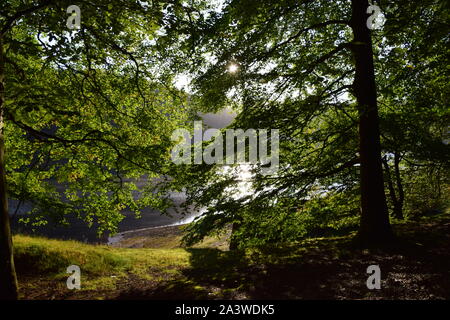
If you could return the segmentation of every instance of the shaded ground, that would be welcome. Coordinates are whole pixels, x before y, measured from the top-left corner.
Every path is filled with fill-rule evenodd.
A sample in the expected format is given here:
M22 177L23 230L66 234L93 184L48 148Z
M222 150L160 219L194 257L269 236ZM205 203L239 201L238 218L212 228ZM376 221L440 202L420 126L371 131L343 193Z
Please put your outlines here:
M50 281L29 276L19 279L27 285L22 288L23 297L31 299L208 299L450 299L450 218L437 220L425 220L419 223L415 222L395 226L396 233L400 235L402 243L388 251L372 251L356 249L351 242L351 236L335 238L314 239L281 248L267 248L263 251L239 253L209 248L187 248L189 264L168 266L163 269L156 267L148 268L150 278L134 275L119 279L112 288L106 289L99 287L95 290L67 291L61 283L57 285ZM366 287L367 267L374 264L381 266L381 290L370 290Z

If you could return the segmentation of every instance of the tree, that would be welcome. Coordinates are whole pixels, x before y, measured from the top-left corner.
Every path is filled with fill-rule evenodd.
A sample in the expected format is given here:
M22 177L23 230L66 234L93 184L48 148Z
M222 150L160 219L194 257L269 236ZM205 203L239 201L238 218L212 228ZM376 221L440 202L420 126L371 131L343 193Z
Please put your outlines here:
M29 217L42 223L51 218L65 224L67 215L74 215L90 224L99 224L99 233L106 231L115 232L123 216L120 211L127 207L139 214L142 208L149 207L165 209L170 203L155 187L154 178L164 176L170 159L171 131L183 125L185 96L173 88L171 80L157 64L161 57L154 43L162 18L160 5L136 1L77 1L81 11L81 23L78 29L69 29L66 22L69 17L66 9L74 3L67 1L10 1L0 4L0 108L1 112L0 161L1 232L0 237L0 298L17 299L17 283L14 268L6 189L12 198L33 203L34 208ZM145 187L138 187L137 180L143 177L147 178ZM3 160L6 144L7 158Z
M390 243L394 237L390 226L384 185L380 136L378 98L383 95L377 92L376 74L372 34L376 35L384 49L389 49L382 41L385 32L399 41L395 45L405 45L405 35L395 36L398 20L387 29L370 31L367 27L369 2L364 0L342 1L286 1L229 1L220 9L207 9L202 1L199 6L175 5L169 9L171 25L167 36L162 39L165 44L172 42L182 53L177 56L187 62L187 54L194 57L186 67L193 75L193 85L205 111L215 111L225 106L233 106L240 113L231 127L240 128L281 128L281 168L275 176L267 177L260 174L261 165L253 167L252 194L237 199L231 196L230 188L239 182L239 170L232 171L227 177L216 178L221 166L194 166L186 179L191 201L208 208L201 218L189 227L188 244L197 241L208 232L221 229L232 222L235 227L249 219L248 225L262 221L264 213L272 217L281 216L288 211L286 201L291 202L291 213L321 188L345 193L359 187L361 215L358 239L365 246L374 246ZM396 5L382 7L388 19L403 13L402 21L411 19L420 9L408 11ZM230 65L237 65L237 73L226 72ZM359 165L359 181L354 179L355 165ZM403 24L401 30L410 35L408 26ZM232 228L241 234L245 228ZM404 98L398 90L396 99ZM425 14L423 18L429 22L430 17ZM431 6L427 1L422 8ZM396 72L400 68L390 65ZM186 40L180 45L179 38Z
M444 1L423 1L419 5L404 1L394 3L386 12L386 23L382 32L375 41L377 56L376 65L381 115L382 146L384 163L393 213L393 217L402 218L411 212L404 212L405 198L410 200L406 207L411 207L411 193L416 193L415 188L408 187L409 181L416 179L417 171L430 170L434 171L434 179L420 178L424 184L433 185L433 180L445 179L442 173L449 162L448 146L443 143L449 117L449 111L446 97L450 88L448 78L442 71L443 66L449 65L448 40L445 26L449 16L449 10ZM426 187L421 182L422 198L425 198ZM433 198L440 192L434 192Z
M6 299L4 298L15 299L18 297L17 292L17 280L14 263L12 245L12 241L9 221L8 206L6 192L6 177L4 161L5 146L4 129L4 105L5 97L4 93L5 89L4 78L5 62L3 44L2 38L0 36L0 199L1 203L0 230L0 282L1 286L0 293L0 299Z
M392 232L390 227L386 200L385 198L381 156L379 121L372 44L370 31L367 27L367 1L352 0L352 14L351 23L354 36L352 51L355 59L355 68L354 93L357 99L359 115L359 148L361 168L360 182L361 186L361 223L359 233L362 243L367 244L392 241Z

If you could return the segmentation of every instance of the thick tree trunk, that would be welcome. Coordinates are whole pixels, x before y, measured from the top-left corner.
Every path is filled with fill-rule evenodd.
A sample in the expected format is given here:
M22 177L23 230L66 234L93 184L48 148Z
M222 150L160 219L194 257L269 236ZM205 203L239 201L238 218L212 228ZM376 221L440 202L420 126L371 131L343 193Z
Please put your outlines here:
M359 121L360 157L361 217L360 228L358 234L358 239L363 246L377 246L393 240L393 235L390 225L388 211L384 189L383 173L381 157L380 132L373 58L372 42L370 31L367 27L367 20L369 16L366 12L369 5L368 0L352 0L352 12L351 25L354 36L352 47L355 63L356 72L353 87L359 110Z
M3 128L4 126L3 117L3 113L5 105L5 97L4 93L5 83L5 61L3 45L3 41L0 35L0 299L18 299L18 287L14 263L12 241L10 226L10 218L8 212L8 207L6 189L6 176L4 160L5 144Z

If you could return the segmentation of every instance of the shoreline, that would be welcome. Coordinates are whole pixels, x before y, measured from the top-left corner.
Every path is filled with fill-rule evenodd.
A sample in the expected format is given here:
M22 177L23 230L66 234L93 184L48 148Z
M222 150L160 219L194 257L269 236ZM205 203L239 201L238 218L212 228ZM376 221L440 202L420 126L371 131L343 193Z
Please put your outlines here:
M141 236L138 234L141 234L145 232L147 232L158 229L165 229L173 227L182 227L186 225L187 225L187 223L185 224L175 224L159 226L142 228L141 229L129 230L121 232L118 233L112 236L109 236L107 240L107 245L109 245L113 246L120 243L122 240L127 239L126 235L134 235L134 237L136 237ZM133 236L129 237L128 238L133 238Z

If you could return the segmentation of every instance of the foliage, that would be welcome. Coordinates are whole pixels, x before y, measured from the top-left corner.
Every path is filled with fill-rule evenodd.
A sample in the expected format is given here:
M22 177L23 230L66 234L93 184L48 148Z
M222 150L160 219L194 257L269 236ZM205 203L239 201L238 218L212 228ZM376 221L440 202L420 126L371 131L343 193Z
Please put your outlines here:
M164 209L171 204L155 187L154 179L164 177L170 162L171 134L174 129L184 125L185 117L186 95L172 87L172 79L164 73L163 61L154 41L160 31L162 14L160 4L148 5L139 1L118 1L76 2L81 10L81 27L72 31L66 27L68 1L24 1L6 1L1 4L2 17L0 23L5 32L2 39L6 56L6 83L5 128L7 155L6 170L10 198L33 204L31 216L22 220L43 223L50 218L64 224L67 214L75 215L90 224L99 224L99 233L106 231L114 232L123 217L121 211L126 207L138 215L144 207Z
M355 97L353 58L349 49L353 45L349 25L351 1L286 1L226 1L221 9L205 7L205 2L198 1L184 7L185 14L173 14L170 30L163 41L181 50L173 61L185 61L186 70L194 75L192 85L204 111L216 111L224 107L233 107L239 114L230 128L280 128L280 169L276 175L269 177L260 174L261 164L252 166L252 185L247 190L251 194L239 193L240 175L239 166L232 166L226 175L221 166L195 165L177 172L178 182L186 187L191 202L207 208L201 218L188 228L187 243L199 242L206 234L223 231L233 225L233 236L243 245L270 242L302 237L326 226L322 221L324 213L334 224L355 225L358 210L355 200L359 191L359 165L358 108ZM441 67L448 68L448 37L443 26L449 20L444 1L425 1L418 5L402 1L396 4L387 4L381 8L387 21L382 30L374 30L375 66L381 122L382 154L392 171L394 152L401 154L399 179L392 177L395 191L402 179L410 179L407 161L440 167L437 171L444 175L448 162L448 146L442 143L448 123L448 75ZM336 190L336 195L315 200L317 192ZM354 215L342 218L343 205L351 209ZM230 64L238 65L238 73L226 72ZM183 28L189 21L191 28ZM300 215L297 208L305 208Z

